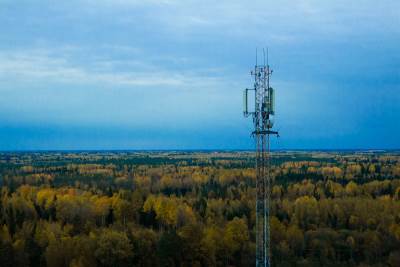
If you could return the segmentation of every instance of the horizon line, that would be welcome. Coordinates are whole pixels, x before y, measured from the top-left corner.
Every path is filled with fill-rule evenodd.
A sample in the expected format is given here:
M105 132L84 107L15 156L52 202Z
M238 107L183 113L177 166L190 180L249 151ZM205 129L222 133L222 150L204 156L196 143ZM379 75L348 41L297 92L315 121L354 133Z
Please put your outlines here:
M198 148L194 149L10 149L4 150L0 149L0 153L27 152L25 153L44 152L255 152L254 148L250 149L220 148ZM271 152L288 152L292 151L299 152L303 151L308 152L324 152L331 151L329 152L340 151L346 151L350 152L361 151L366 152L364 151L374 152L399 151L400 153L400 148L285 148L283 149L270 149Z

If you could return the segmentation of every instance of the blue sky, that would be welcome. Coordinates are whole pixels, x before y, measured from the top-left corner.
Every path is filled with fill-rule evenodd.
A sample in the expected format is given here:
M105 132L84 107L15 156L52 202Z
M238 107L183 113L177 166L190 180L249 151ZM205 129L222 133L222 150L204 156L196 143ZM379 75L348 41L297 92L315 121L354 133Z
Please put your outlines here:
M281 137L272 143L273 148L329 148L333 149L356 148L400 148L400 1L255 1L158 1L90 0L54 1L26 1L0 0L0 150L51 149L245 149L254 147L250 134L252 121L242 117L242 90L253 85L249 72L255 62L255 48L268 46L270 63L273 69L272 86L276 88L276 127L281 133Z

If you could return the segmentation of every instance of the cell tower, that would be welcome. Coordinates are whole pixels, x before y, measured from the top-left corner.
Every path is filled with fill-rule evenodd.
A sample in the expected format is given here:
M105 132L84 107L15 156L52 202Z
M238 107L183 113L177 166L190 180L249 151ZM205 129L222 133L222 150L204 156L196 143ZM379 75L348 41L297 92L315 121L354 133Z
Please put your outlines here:
M262 65L257 65L257 50L256 53L256 64L251 73L254 78L254 89L245 89L244 94L244 117L252 115L254 126L254 130L252 134L256 142L256 267L271 267L270 238L270 227L269 223L270 209L271 182L270 167L270 135L275 135L279 136L277 131L272 131L273 123L273 117L275 113L274 89L270 85L270 78L272 71L268 64L268 51L267 54L267 64L265 64L265 53L263 48L264 61ZM250 111L248 109L249 92L254 90L254 110Z

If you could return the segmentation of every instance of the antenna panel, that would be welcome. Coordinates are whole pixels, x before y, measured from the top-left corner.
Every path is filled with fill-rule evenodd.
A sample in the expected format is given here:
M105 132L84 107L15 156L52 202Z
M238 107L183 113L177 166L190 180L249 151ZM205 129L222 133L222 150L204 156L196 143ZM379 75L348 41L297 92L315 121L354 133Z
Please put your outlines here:
M270 93L269 91L270 98L269 113L272 115L276 114L275 113L275 91L271 86L269 89Z
M245 89L243 92L243 109L244 109L243 111L246 116L248 113L248 89Z

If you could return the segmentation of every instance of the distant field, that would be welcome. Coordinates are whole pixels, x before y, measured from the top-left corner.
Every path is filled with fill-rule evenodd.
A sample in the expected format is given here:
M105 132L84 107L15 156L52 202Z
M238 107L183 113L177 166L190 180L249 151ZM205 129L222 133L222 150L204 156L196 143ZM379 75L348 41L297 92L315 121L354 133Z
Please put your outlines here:
M0 266L241 266L253 266L255 257L255 188L254 153L246 151L120 151L65 152L0 152ZM271 208L271 249L273 266L400 266L400 151L275 151L272 155L272 174L274 181Z

